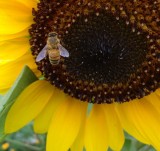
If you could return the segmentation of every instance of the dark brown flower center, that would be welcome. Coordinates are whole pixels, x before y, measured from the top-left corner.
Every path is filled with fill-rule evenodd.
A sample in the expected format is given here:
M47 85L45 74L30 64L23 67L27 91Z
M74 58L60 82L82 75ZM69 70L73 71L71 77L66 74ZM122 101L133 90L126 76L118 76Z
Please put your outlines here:
M73 1L72 0L68 1L64 0L60 1L43 0L38 5L38 9L36 12L33 8L34 22L29 32L31 36L30 43L32 47L32 52L35 57L42 50L46 43L48 33L53 31L57 33L62 45L67 49L70 55L69 58L65 58L61 57L59 65L53 66L50 62L48 56L41 61L37 62L38 68L43 73L47 80L71 96L80 99L80 100L95 103L102 103L123 102L142 97L154 91L159 87L160 59L159 15L158 12L159 8L156 1L153 3L147 2L121 2L118 0L113 0L113 2L109 2L108 0L84 1L79 0Z
M104 83L111 84L116 84L120 82L127 82L131 74L135 73L145 59L145 57L148 51L147 40L146 34L143 33L137 36L137 32L132 32L132 26L126 25L125 20L118 20L111 14L110 14L104 10L100 12L97 17L96 13L89 14L86 19L86 16L81 16L77 19L75 23L73 23L69 29L67 34L62 39L65 46L70 52L70 59L65 59L65 63L67 67L67 71L75 76L76 79L90 81L88 82L93 82L99 85Z

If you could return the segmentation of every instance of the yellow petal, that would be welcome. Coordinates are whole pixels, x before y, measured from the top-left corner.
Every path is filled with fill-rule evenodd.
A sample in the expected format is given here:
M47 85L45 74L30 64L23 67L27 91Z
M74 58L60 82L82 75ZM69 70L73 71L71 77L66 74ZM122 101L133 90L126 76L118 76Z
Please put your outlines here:
M0 90L6 89L10 87L11 87L11 86L21 71L23 69L24 65L28 65L35 73L39 73L37 69L35 68L37 68L35 63L34 62L33 56L31 55L29 51L26 54L19 58L15 61L12 61L3 65L0 66L0 78L1 76L0 81Z
M116 111L115 110L115 105L113 104L106 104L105 106L105 103L102 107L102 108L104 111L107 123L108 134L107 138L108 136L108 141L109 145L112 150L121 150L122 147L124 143L124 135L122 127L117 115Z
M76 139L72 145L71 147L71 151L83 151L84 145L84 139L85 125L84 127L85 123L85 121L83 125L82 123L82 126Z
M85 143L85 147L87 151L106 151L108 147L108 134L106 122L104 111L102 110L101 105L93 105L93 107L89 116L86 122L85 137L84 139Z
M33 21L32 20L32 11L31 13L32 6L30 7L28 7L23 3L13 0L8 0L6 1L0 1L0 21L1 19L0 28L0 35L7 34L13 34L22 31L31 25Z
M84 112L82 113L84 118L82 121L81 127L78 135L77 136L77 137L71 147L71 151L83 151L84 145L84 138L85 126L87 111L87 109L87 107L85 111L86 111L86 112ZM86 108L88 104L86 102Z
M53 94L49 101L43 110L36 118L34 121L34 131L37 133L46 133L48 130L49 125L51 121L51 119L53 116L53 115L60 104L64 101L65 101L65 94L61 91L58 89L57 90L54 86L53 90Z
M145 99L151 103L160 114L160 97L159 92L160 90L158 89L155 93L151 93L151 94L145 97Z
M29 8L32 9L32 8L36 8L37 4L39 1L40 0L15 0L17 1L24 4L25 5Z
M135 100L131 102L127 103L124 103L118 107L118 112L122 121L122 123L126 131L139 140L145 143L153 145L157 150L160 150L160 143L159 145L160 139L160 117L159 112L157 112L154 106L145 99L144 98L140 100ZM153 99L152 101L154 101Z
M134 102L138 100L135 100L133 101L120 104L117 104L116 109L118 115L121 122L122 126L128 133L132 133L133 136L142 142L147 144L148 142L148 140L144 137L142 133L135 128L135 124L138 125L135 123L133 123L133 119L130 118L134 118L130 116L132 115L127 113L129 112L133 113L131 109L130 109L133 103Z
M158 88L155 92L159 97L160 95L160 88Z
M5 133L10 133L14 132L18 130L24 126L29 122L32 120L40 113L47 103L52 95L53 92L52 85L45 81L36 81L25 89L22 93L17 99L11 108L7 116L5 124Z
M0 51L1 49L0 58L2 60L11 60L9 61L15 60L23 55L30 49L29 40L28 38L16 38L18 39L7 40L9 41L4 41L4 42L0 44Z
M27 27L26 29L25 29L22 31L15 34L4 35L0 35L0 42L3 41L9 40L22 37L25 38L27 38L29 36L28 29ZM28 41L29 41L29 40L28 39Z
M78 134L84 117L83 118L83 113L86 112L86 103L84 103L80 101L78 101L70 97L67 97L65 102L64 100L57 110L54 115L48 131L47 142L47 151L66 151L70 148Z

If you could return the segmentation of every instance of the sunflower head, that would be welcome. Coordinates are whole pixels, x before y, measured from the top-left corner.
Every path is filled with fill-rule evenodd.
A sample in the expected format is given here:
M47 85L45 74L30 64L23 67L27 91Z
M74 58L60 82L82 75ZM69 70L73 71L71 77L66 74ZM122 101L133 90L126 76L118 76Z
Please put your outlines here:
M36 12L33 8L34 22L29 31L31 37L30 41L32 54L36 57L46 44L49 32L57 33L62 45L67 49L70 55L69 58L60 57L60 62L57 66L53 66L49 61L48 56L37 64L39 69L48 81L71 96L87 102L96 103L103 103L124 102L132 100L136 98L141 98L156 90L159 86L160 60L160 54L159 50L160 44L159 12L158 14L159 8L158 1L151 2L146 0L144 1L125 1L115 0L111 1L107 0L98 0L94 1L84 0L69 1L63 0L60 1L56 0L42 0L38 5L38 9Z
M11 99L11 102L7 101L6 108L2 109L2 120L1 127L4 127L4 133L9 134L18 130L31 121L33 121L33 127L35 132L40 133L47 133L47 139L46 150L49 151L55 150L64 151L70 150L75 151L86 149L88 151L106 151L109 146L113 150L121 150L124 140L124 130L145 144L150 144L160 151L159 139L160 140L159 118L160 114L160 92L159 88L160 78L159 79L160 68L160 4L159 0L155 0L151 1L147 0L76 0L40 0L36 9L32 8L32 15L30 14L31 7L37 6L29 6L33 1L8 0L0 3L6 6L0 5L5 13L2 13L2 18L12 18L17 21L10 21L14 26L13 31L9 34L7 23L5 29L6 35L1 37L10 40L2 41L5 47L9 45L6 49L2 49L2 53L8 62L1 67L0 77L5 77L4 85L11 80L7 77L14 79L21 68L25 64L31 67L34 72L35 67L43 74L46 80L37 80L30 71L20 73L20 77L11 90L3 99ZM59 47L63 47L69 52L69 57L62 56ZM46 50L46 45L47 48L42 59L38 62L37 59L42 50ZM30 37L31 55L27 45L28 37ZM32 23L29 30L30 36L26 35L26 28ZM25 87L24 91L18 96L19 92ZM15 15L15 10L19 12ZM14 50L10 54L9 50ZM56 66L53 62L57 61ZM7 6L16 6L9 8ZM22 87L23 83L26 86ZM33 55L35 59L33 62Z

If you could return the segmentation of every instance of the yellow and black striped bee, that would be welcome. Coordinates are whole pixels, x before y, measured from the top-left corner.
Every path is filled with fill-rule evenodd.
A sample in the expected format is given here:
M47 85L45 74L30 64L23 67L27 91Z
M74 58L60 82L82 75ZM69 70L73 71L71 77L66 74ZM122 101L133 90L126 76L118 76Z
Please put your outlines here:
M36 59L36 62L38 62L45 58L48 55L50 63L54 66L54 65L58 65L60 61L60 56L67 57L69 57L69 52L60 44L60 40L59 40L56 32L51 32L48 34L47 43L43 49L41 50Z

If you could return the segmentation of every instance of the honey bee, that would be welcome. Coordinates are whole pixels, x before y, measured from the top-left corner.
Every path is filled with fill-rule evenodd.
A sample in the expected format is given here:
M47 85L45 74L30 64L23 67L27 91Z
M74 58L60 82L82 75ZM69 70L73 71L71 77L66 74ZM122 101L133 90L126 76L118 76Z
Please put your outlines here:
M56 32L50 32L48 35L47 42L44 48L41 50L36 59L36 62L38 62L45 58L48 55L50 63L54 66L54 65L58 65L60 61L60 57L62 56L65 57L69 57L69 52L60 44L60 40L59 40Z

